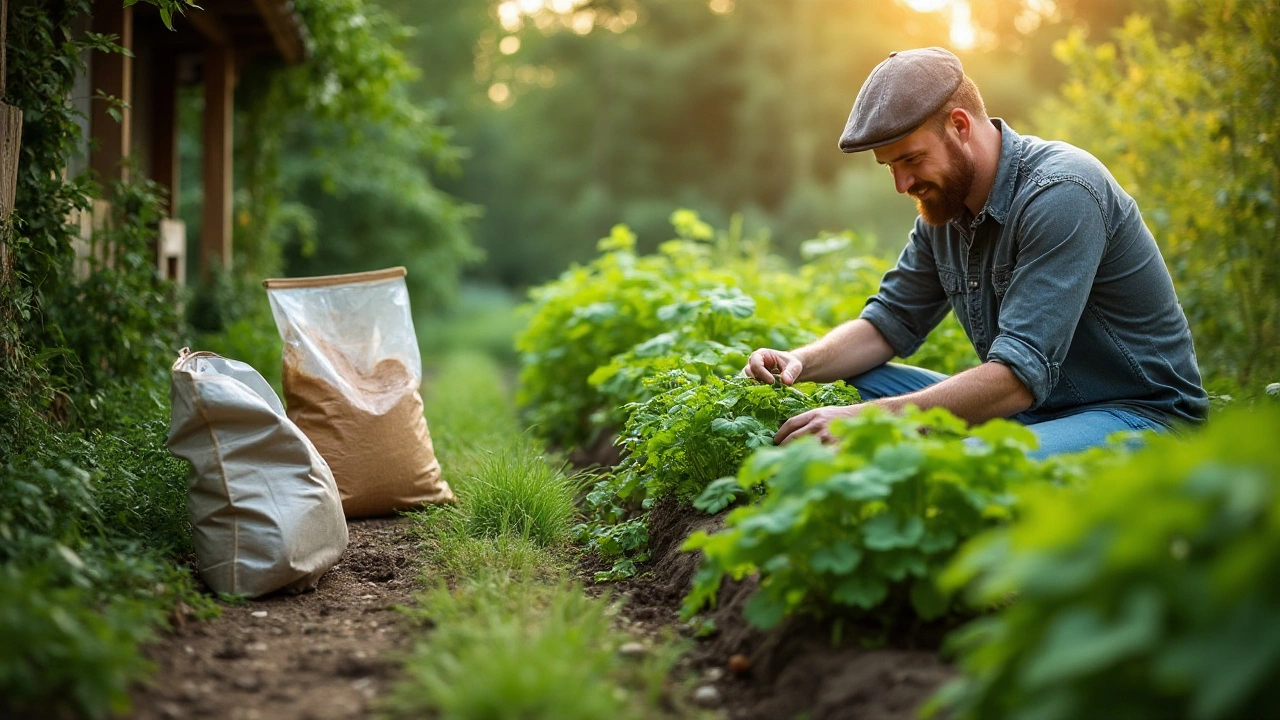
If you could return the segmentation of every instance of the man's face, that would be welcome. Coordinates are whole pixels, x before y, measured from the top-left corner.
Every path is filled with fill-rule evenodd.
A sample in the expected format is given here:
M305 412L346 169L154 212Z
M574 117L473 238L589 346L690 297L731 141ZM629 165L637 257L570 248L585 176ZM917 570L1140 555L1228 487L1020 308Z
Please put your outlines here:
M904 139L874 150L877 162L887 166L893 174L897 191L911 195L916 200L919 213L929 225L941 226L960 215L974 180L975 170L973 160L963 149L953 128L947 126L940 135L929 127L922 127Z

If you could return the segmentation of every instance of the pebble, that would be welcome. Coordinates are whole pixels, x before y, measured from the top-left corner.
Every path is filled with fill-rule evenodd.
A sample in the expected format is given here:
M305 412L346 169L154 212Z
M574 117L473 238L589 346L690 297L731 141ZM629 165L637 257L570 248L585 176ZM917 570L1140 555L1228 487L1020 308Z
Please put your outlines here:
M619 654L624 657L633 658L643 657L648 652L643 644L639 642L629 642L622 645L619 649Z
M714 683L719 681L724 678L725 672L723 668L717 667L710 667L703 673L704 680L709 683Z
M264 610L257 611L251 612L251 616L257 618L264 618L268 616L268 612Z
M719 691L715 687L708 685L699 687L695 690L692 696L692 700L695 705L706 708L713 708L721 705L721 696Z
M261 682L258 678L251 676L244 676L236 678L232 684L238 689L245 692L256 692L261 689Z

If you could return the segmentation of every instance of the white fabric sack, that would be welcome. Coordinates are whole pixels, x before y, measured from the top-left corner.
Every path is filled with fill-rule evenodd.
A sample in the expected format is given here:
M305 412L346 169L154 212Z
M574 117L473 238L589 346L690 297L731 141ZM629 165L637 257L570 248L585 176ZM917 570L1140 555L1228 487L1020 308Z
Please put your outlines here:
M201 576L213 591L254 597L282 589L297 591L313 588L325 572L336 563L348 543L348 533L335 481L327 464L304 433L289 419L273 389L252 366L207 352L189 352L185 348L171 369L172 416L167 444L172 453L191 462L188 503Z

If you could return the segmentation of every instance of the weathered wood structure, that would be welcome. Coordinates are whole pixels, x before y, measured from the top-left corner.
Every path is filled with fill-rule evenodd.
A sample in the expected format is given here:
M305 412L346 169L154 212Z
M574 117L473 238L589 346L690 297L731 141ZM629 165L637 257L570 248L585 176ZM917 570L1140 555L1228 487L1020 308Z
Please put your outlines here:
M113 35L133 55L95 53L88 60L88 86L82 96L91 99L88 109L89 166L103 185L126 178L132 165L169 190L169 218L162 222L156 248L158 269L165 276L182 282L186 266L186 226L177 218L180 176L178 100L181 86L202 85L204 106L201 148L202 207L200 224L199 266L203 277L217 266L229 267L232 258L233 128L235 90L238 74L256 60L273 59L292 65L306 58L307 34L290 0L217 0L173 18L173 30L166 28L156 8L140 3L125 8L123 0L94 0L89 30ZM80 252L90 252L87 239L109 214L101 204L79 221L86 242Z
M6 53L8 0L0 0L0 283L8 282L10 266L7 244L12 227L10 222L15 200L18 158L20 149L22 114L19 109L5 103L7 71Z

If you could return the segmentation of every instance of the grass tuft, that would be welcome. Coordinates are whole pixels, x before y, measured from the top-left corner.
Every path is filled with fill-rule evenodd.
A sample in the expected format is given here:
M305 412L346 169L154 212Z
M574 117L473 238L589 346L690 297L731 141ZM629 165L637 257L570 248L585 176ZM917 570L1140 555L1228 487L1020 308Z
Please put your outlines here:
M512 536L529 539L546 548L562 544L568 537L570 527L577 514L574 499L581 485L579 480L548 464L544 457L528 442L521 438L518 442L495 451L474 453L473 474L465 485L465 497L460 504L465 518L460 528L474 538Z
M442 584L422 597L418 614L429 619L434 627L427 641L417 644L406 667L406 677L389 698L386 708L396 717L421 717L425 715L453 720L491 720L497 718L520 718L524 720L623 720L654 717L654 708L662 704L666 679L682 649L672 644L657 644L641 659L623 657L618 649L631 638L612 629L616 608L606 600L586 598L580 586L531 582L518 576L485 573L451 591Z

